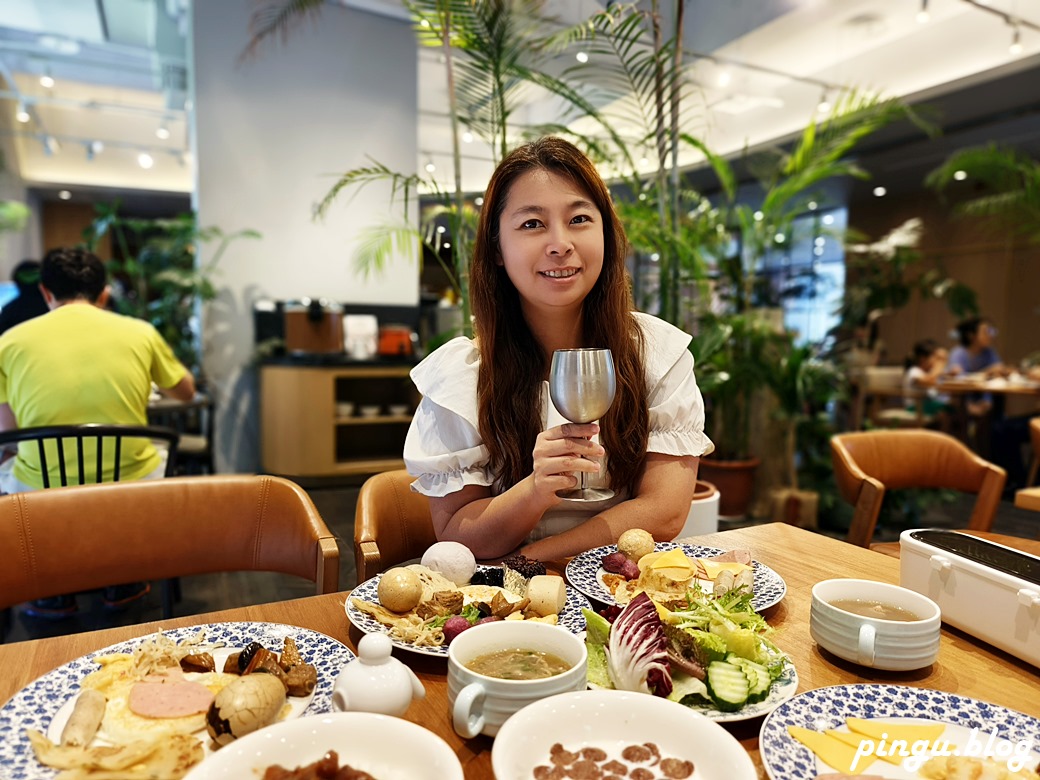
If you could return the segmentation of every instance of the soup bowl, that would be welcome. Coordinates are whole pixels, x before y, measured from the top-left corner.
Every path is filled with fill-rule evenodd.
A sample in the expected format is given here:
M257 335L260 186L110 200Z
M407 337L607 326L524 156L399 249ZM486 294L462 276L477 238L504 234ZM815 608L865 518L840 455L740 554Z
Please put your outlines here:
M555 694L585 689L587 676L587 653L583 639L567 630L550 624L525 621L507 621L503 620L474 626L455 637L449 646L448 659L448 695L454 730L467 740L481 733L494 737L506 719L526 705ZM569 668L562 673L539 679L502 679L470 670L466 665L481 657L501 651L514 649L534 651L559 657Z
M929 598L906 588L886 583L859 579L832 579L817 583L812 590L810 618L810 634L819 646L847 661L882 670L905 671L922 668L934 662L938 655L940 643L941 612L939 606Z

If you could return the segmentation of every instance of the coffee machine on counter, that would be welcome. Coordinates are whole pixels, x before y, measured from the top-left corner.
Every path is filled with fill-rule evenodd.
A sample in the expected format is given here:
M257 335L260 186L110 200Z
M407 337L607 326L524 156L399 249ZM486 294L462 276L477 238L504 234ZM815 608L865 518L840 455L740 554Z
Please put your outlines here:
M284 334L286 349L290 354L325 354L344 352L343 318L343 306L324 299L305 298L297 301L289 301L284 304Z

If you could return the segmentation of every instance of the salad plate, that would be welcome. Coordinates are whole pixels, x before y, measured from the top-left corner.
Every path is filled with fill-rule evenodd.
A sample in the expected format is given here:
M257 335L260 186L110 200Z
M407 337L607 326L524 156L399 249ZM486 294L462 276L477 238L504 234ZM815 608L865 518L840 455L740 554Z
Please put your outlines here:
M38 763L26 734L26 729L34 729L48 735L53 740L60 739L61 731L73 708L83 677L99 668L94 659L100 656L121 653L131 654L148 636L144 636L118 643L75 659L40 677L15 694L0 710L0 764L5 770L4 777L13 780L49 780L57 776L57 770ZM316 667L318 682L310 699L295 702L288 718L330 712L333 683L341 668L355 657L349 648L331 637L308 629L282 624L253 622L207 624L163 631L164 636L177 642L194 638L202 631L205 637L198 649L211 652L221 665L226 655L255 641L271 649L280 649L286 636L295 639L302 659ZM220 648L228 648L222 655Z
M350 622L364 633L381 633L389 635L389 628L371 616L366 614L353 605L352 599L356 598L378 604L378 586L381 573L355 587L346 599L345 608L346 614ZM567 587L567 595L565 604L558 616L558 625L576 634L582 634L585 630L585 620L581 609L592 608L587 598L578 590L573 587ZM434 646L419 646L391 637L394 646L410 652L431 656L448 657L448 645ZM478 571L494 567L477 566Z
M601 565L602 557L618 552L617 545L607 545L578 554L566 565L565 574L568 583L591 599L609 605L616 605L616 600L600 579L605 572ZM754 592L751 604L756 611L760 612L780 602L786 594L786 583L779 574L769 567L757 561L752 561L754 581ZM680 547L689 558L703 558L721 554L727 551L717 548L671 542L660 542L655 545L655 551L661 552ZM710 587L711 583L698 580L703 584Z
M1005 763L1011 755L1023 758L1026 767L1035 768L1040 761L1037 740L1040 729L1040 720L1008 708L955 694L930 689L878 684L854 684L827 687L807 691L782 703L763 720L759 739L761 759L769 777L775 780L812 780L821 774L830 774L836 771L821 760L807 747L790 735L787 727L799 727L821 732L827 729L845 730L845 718L876 720L893 728L910 725L945 724L945 729L935 743L936 749L958 750L960 754L969 755L972 742L980 746L991 745L994 751L1005 750L1004 755L990 756ZM904 766L876 760L865 769L866 774L886 778L918 778L917 769L904 758Z

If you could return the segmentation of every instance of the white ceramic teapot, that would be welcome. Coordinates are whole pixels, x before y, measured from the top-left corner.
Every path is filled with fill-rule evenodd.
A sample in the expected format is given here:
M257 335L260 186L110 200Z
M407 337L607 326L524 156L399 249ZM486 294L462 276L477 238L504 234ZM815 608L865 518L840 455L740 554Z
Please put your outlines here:
M332 708L337 711L365 711L400 716L407 710L414 698L424 698L425 690L421 682L413 672L401 662L391 656L392 642L386 635L375 633L363 636L358 644L358 658L344 667L335 681L332 697Z

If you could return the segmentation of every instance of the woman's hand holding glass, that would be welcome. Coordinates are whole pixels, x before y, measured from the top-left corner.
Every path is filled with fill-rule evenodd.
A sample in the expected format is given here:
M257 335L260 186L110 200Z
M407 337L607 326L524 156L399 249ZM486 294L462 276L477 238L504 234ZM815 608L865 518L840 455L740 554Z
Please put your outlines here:
M597 474L600 468L598 460L606 454L604 448L590 438L599 433L599 425L595 423L567 423L541 432L537 437L533 453L533 477L535 493L548 507L559 503L562 499L556 492L571 490L578 486L577 472Z

